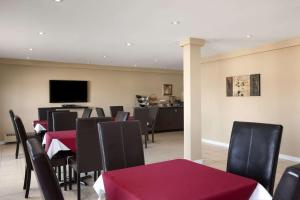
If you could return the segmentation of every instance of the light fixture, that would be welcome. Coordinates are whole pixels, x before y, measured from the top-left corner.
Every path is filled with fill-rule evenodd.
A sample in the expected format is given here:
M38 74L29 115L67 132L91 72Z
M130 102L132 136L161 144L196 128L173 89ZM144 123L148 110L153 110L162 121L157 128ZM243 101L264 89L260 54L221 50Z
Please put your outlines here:
M57 3L64 1L62 0L54 0L55 2L59 2Z
M129 46L127 47L132 46L132 43L128 42L126 42L126 46Z
M45 32L42 32L42 31L38 33L40 36L45 35Z
M247 34L246 37L248 39L249 39L253 37L251 34Z
M104 54L103 58L107 58L106 54L105 56Z
M33 49L31 48L27 49L30 51L33 51Z
M171 24L176 25L180 24L180 21L172 21Z

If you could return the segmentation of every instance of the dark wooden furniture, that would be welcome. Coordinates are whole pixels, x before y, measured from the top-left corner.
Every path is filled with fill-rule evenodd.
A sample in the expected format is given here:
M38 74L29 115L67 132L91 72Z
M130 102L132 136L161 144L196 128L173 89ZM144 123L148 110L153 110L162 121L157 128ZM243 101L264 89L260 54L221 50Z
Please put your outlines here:
M155 127L155 132L161 132L174 131L183 130L183 120L184 118L183 107L159 107L156 124Z

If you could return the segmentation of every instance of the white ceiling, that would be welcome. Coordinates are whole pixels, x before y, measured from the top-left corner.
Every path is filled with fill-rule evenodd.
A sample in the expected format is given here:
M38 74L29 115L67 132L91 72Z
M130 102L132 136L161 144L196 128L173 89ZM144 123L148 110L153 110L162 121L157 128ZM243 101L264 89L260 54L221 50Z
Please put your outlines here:
M300 0L155 0L65 0L61 3L57 3L52 0L0 0L0 57L26 59L56 61L79 63L104 64L120 66L130 66L178 69L182 69L182 51L178 44L181 39L191 36L205 39L207 43L203 49L203 55L208 56L237 49L252 47L262 44L298 36L300 36ZM180 25L173 25L171 21L180 21ZM254 36L249 39L245 38L248 33ZM131 42L133 46L127 47L125 42ZM42 36L38 34L41 30L47 34ZM34 51L29 51L30 47Z

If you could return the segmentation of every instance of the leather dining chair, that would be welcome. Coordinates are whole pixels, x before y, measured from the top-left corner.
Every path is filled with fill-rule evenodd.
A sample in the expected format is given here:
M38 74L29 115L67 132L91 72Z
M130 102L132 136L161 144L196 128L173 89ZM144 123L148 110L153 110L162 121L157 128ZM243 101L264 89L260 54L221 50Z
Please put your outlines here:
M141 128L141 132L144 136L145 149L146 147L147 149L148 132L148 125L150 118L150 112L149 108L134 107L134 119L140 121Z
M273 193L273 189L279 153L281 141L283 127L280 125L257 123L247 122L234 122L233 125L229 148L228 154L227 167L227 172L250 178L255 180L265 187L267 191L271 194Z
M53 128L53 113L64 112L69 112L71 111L67 110L53 111L49 110L48 112L47 110L47 115L48 129L47 131L51 131L55 130Z
M291 166L287 168L282 176L278 185L275 191L274 195L273 200L299 200L300 198L300 164L296 164L298 165Z
M23 149L25 156L25 161L26 165L25 170L24 182L23 189L26 190L25 193L25 198L28 198L30 188L31 180L31 171L33 171L33 167L30 158L26 143L27 139L31 139L27 137L25 128L24 127L23 123L20 117L16 116L15 115L14 122L16 125L19 136ZM51 164L53 167L57 167L64 166L67 164L66 159L61 159L60 157L56 157L56 158L51 159ZM64 185L66 191L66 176L64 176Z
M14 121L15 114L14 113L12 110L9 110L9 113L11 120L14 130L16 138L16 147L15 158L18 159L19 153L20 138L18 133L16 125ZM30 132L26 133L27 137L35 137L35 133L33 132Z
M53 131L58 131L71 130L75 130L76 128L76 126L77 112L54 112L52 113L53 121Z
M150 131L152 135L152 141L154 144L154 133L157 119L159 108L157 107L153 107L149 108L149 118L147 126L147 130L148 134Z
M122 121L127 121L127 120L129 117L129 112L118 111L116 117L115 116L115 121L119 122Z
M96 109L97 116L100 117L105 117L105 114L103 108L98 107L94 109Z
M37 139L33 138L27 140L27 147L34 171L36 175L38 183L42 192L43 198L45 200L64 200L64 198L58 181L56 177L51 164L48 156L41 145L41 144Z
M103 162L102 161L104 171L107 171L119 169L136 166L143 165L145 164L143 147L141 133L140 122L135 120L130 121L122 122L106 122L98 123L98 130L99 134L101 151Z
M92 112L92 108L85 108L82 115L82 118L90 118Z
M124 111L124 110L123 106L110 106L111 117L115 118L119 110L120 111Z
M80 194L80 180L81 182L80 175L81 173L94 172L94 178L96 181L97 173L102 170L102 160L101 156L99 139L97 127L97 123L102 120L99 118L80 118L76 120L76 129L77 133L76 140L76 147L77 151L76 153L76 157L69 158L69 177L72 177L72 170L74 170L76 175L75 180L76 178L77 184L77 199L79 200L81 195ZM72 187L72 183L70 183L69 188L71 191Z
M38 119L41 120L47 120L48 117L47 116L48 111L55 111L55 108L47 107L41 107L39 108L38 109Z

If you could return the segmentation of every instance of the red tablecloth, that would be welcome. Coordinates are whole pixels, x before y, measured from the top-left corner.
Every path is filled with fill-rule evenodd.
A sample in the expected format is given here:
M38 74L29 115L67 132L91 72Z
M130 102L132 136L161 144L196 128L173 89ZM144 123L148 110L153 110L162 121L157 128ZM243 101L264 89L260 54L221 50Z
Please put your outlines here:
M45 148L46 152L47 152L50 145L52 141L52 139L56 139L58 140L66 146L73 152L75 153L76 151L76 130L69 130L67 131L62 131L46 132L45 136L46 138L46 143Z
M41 125L47 130L48 130L48 121L46 120L37 120L33 121L33 127L37 126L36 125L36 124L40 124Z
M249 179L228 173L189 161L181 159L169 161L124 169L107 172L103 174L104 185L106 193L107 200L247 200L249 199L257 184L254 180Z

